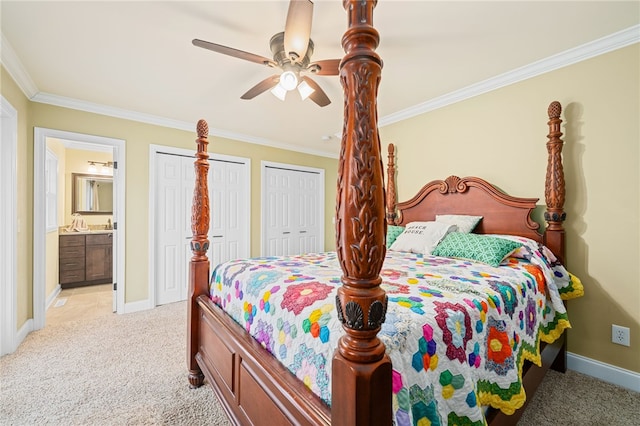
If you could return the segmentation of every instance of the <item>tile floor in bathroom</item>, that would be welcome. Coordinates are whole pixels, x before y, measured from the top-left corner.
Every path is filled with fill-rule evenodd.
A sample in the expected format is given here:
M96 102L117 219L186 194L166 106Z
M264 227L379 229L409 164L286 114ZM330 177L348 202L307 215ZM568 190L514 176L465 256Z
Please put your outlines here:
M98 285L79 287L62 290L47 310L46 315L46 326L60 324L68 321L85 320L93 319L105 315L115 315L112 311L112 284Z

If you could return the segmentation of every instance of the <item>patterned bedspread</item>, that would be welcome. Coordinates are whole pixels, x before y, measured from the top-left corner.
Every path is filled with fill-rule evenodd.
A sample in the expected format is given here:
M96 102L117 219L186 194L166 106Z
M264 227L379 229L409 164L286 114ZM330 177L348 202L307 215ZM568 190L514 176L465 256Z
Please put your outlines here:
M582 283L560 266L550 251L532 240L505 236L525 244L498 268L475 262L409 253L388 251L381 275L389 301L386 320L379 335L393 364L393 398L394 420L397 425L419 424L426 419L431 424L486 424L481 406L490 405L508 414L524 404L525 394L521 382L521 369L525 358L540 365L539 341L553 342L570 325L562 300L582 295ZM338 339L344 332L337 318L335 298L341 275L335 252L284 257L266 257L231 261L218 266L212 275L210 287L211 298L293 373L329 405L331 400L331 361Z

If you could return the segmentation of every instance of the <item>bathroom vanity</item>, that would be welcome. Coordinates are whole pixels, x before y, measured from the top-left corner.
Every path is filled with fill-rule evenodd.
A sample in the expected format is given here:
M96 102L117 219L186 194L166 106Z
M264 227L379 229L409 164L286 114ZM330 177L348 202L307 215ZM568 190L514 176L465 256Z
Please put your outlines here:
M111 283L113 266L112 257L112 251L113 231L107 230L103 231L72 232L59 234L59 281L62 288L68 288L89 285Z

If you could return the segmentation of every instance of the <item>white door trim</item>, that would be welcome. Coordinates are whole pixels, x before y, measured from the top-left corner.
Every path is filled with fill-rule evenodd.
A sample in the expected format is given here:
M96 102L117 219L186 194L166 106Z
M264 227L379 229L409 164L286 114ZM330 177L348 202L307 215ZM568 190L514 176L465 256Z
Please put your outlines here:
M155 273L156 269L155 258L156 241L155 234L155 229L156 215L154 210L156 190L156 155L160 153L170 154L194 158L195 162L195 150L191 150L169 146L150 144L149 149L149 216L148 220L149 226L148 230L149 240L148 250L149 254L148 277L149 275L148 288L149 300L152 307L157 306L156 293L156 282ZM251 212L251 159L242 157L238 157L221 154L209 153L209 160L225 161L244 164L247 177L245 190L247 195L247 212ZM245 218L247 230L244 244L250 251L251 235L250 229L251 223L251 215L247 214Z
M264 256L267 252L267 240L266 236L267 222L267 216L265 210L265 206L267 206L266 175L266 169L270 167L295 171L316 173L320 175L320 180L318 189L320 194L318 206L319 230L319 240L320 244L319 251L324 251L325 225L325 181L325 170L317 168L290 164L267 161L261 161L261 255Z
M0 318L0 355L14 352L18 345L17 335L17 232L20 230L17 225L17 122L18 116L17 111L4 97L0 96L1 120L1 133L0 138L2 142L0 157L0 198L2 202L0 208L0 229L2 229L0 243L0 308L2 312ZM19 225L24 226L24 222Z
M117 304L117 314L125 313L125 210L125 140L84 134L52 129L34 127L34 179L33 242L33 308L34 330L40 329L45 326L46 311L45 276L45 258L46 254L45 245L45 180L44 171L46 143L46 138L54 138L66 141L73 141L73 149L82 149L95 150L96 145L103 145L113 148L113 158L118 164L118 169L114 171L114 189L115 195L113 217L118 229L114 231L114 280L117 284L116 300Z

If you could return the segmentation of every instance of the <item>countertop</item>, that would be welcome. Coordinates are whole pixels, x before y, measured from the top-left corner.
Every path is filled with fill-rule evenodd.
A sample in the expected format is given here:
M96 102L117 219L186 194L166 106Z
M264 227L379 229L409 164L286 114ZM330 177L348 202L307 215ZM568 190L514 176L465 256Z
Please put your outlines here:
M77 231L67 231L65 230L60 232L60 235L65 235L86 234L108 234L113 233L113 232L112 228L111 230L97 230Z

